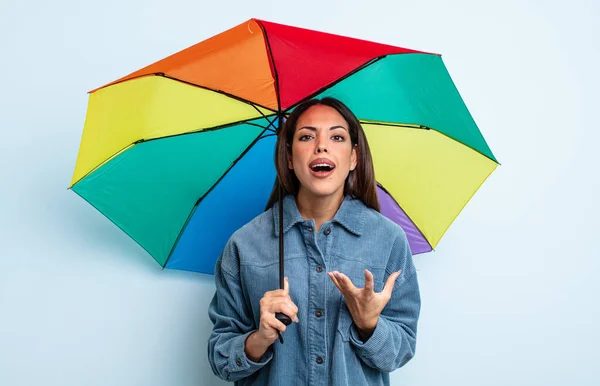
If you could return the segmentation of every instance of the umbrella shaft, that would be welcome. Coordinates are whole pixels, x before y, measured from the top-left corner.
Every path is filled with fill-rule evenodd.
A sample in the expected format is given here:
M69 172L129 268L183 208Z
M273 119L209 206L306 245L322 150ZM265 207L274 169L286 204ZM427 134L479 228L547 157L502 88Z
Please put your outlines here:
M279 285L280 289L284 289L284 279L285 275L284 270L284 247L283 224L283 196L282 192L283 188L280 182L278 184L278 191L279 219Z

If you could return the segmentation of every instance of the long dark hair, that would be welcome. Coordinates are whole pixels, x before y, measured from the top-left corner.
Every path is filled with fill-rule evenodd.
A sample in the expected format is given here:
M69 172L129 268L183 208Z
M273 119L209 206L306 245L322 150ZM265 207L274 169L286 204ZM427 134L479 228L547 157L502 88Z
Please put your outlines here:
M265 209L271 208L278 199L279 180L283 188L282 195L297 195L300 185L299 181L294 172L288 168L288 162L291 151L293 138L296 128L297 121L302 114L311 107L317 105L323 105L333 108L341 114L348 124L352 147L356 145L357 157L357 167L350 172L345 182L344 193L361 200L367 206L380 212L380 206L377 194L377 187L371 153L363 129L354 113L343 103L337 99L329 97L319 99L313 99L300 103L289 116L278 134L275 156L275 166L279 179L275 183Z

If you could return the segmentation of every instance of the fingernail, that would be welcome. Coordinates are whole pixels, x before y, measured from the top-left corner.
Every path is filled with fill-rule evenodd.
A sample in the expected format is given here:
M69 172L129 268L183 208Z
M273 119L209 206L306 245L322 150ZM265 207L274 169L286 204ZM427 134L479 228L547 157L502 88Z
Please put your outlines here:
M296 323L299 323L299 320L297 316L292 320Z

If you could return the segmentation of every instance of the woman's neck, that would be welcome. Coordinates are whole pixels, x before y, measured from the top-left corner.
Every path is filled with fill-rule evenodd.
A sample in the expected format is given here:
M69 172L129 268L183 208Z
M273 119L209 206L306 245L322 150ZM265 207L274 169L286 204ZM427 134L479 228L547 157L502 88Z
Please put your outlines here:
M301 190L300 190L296 197L296 204L301 215L305 219L314 219L315 223L316 231L318 233L323 223L332 220L344 199L343 191L339 194L324 197L320 196L314 196L307 194Z

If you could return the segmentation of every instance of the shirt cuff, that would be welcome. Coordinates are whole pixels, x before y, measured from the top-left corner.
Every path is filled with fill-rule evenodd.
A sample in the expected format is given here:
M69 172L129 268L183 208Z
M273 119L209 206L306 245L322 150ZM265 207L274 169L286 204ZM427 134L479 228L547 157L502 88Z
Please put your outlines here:
M232 350L233 354L230 358L230 367L233 372L243 372L251 374L263 367L273 358L273 350L270 346L257 363L248 358L245 352L245 343L247 338L256 331L252 331L241 336L235 337L235 341L232 346Z
M365 342L362 341L356 325L352 323L350 331L350 341L362 354L368 357L372 357L380 353L386 344L389 326L385 322L383 318L379 316L378 322L370 338Z

